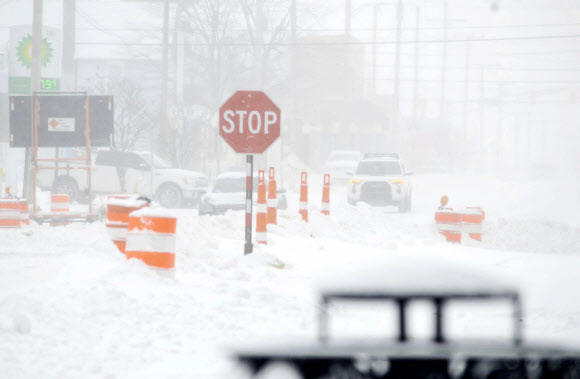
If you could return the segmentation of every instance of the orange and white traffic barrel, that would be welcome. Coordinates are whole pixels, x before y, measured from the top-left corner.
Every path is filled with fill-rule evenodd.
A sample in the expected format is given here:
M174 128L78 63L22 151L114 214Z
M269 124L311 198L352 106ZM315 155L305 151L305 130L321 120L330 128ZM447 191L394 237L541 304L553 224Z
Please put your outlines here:
M112 195L108 197L107 204L106 229L109 236L121 253L125 253L126 247L126 239L129 221L129 217L130 213L145 207L150 203L145 199L139 199L137 195L121 195Z
M482 224L484 217L484 212L480 208L472 207L464 209L461 213L462 215L462 231L468 234L470 238L474 239L478 241L482 241Z
M68 194L51 194L51 206L52 220L50 224L52 226L63 226L68 224L65 220L65 214L69 212L69 208L70 204Z
M485 220L485 212L482 208L478 207L466 207L466 209L476 209L480 211L482 215L482 220Z
M29 205L27 199L20 199L18 200L20 213L21 224L29 225L30 224Z
M133 212L129 216L129 221L126 244L126 255L127 259L136 258L142 261L151 267L159 269L174 269L175 265L175 250L176 238L175 234L177 221L177 218L166 209L161 208L157 209L147 207Z
M19 204L18 200L14 199L0 199L0 229L21 228L21 218L20 213Z
M299 212L303 218L301 219L308 223L308 193L307 176L307 172L302 172L301 175L300 200L299 198Z
M268 193L267 204L267 224L277 224L277 185L275 179L275 172L274 167L270 167L269 170Z
M435 213L435 219L437 228L441 234L445 236L447 241L451 242L460 243L462 238L462 212L455 212L451 209L443 209L439 210Z
M324 174L323 187L322 194L322 198L321 213L325 215L329 215L330 213L329 201L330 197L330 175L328 174Z
M259 169L258 174L257 202L256 221L256 243L267 244L267 212L266 191L266 187L264 175L264 171Z
M67 194L52 194L51 197L51 212L69 212L70 203L69 200L69 195Z

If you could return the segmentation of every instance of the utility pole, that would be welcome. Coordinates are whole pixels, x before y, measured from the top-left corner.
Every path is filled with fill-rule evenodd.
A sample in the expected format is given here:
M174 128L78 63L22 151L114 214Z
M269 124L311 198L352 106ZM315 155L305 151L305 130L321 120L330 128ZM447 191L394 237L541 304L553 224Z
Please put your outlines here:
M297 82L297 48L296 44L297 42L297 9L296 0L291 0L290 18L291 28L291 92L292 90L291 97L291 112L292 110L290 124L293 131L296 131L297 127L297 121L296 112L297 108L296 104ZM287 152L283 149L285 145L287 150L289 145L284 136L288 136L288 132L284 131L281 136L281 162L283 162ZM283 181L285 176L283 172L280 172L281 185L283 186ZM280 168L284 167L282 164Z
M419 49L419 35L420 13L420 9L418 6L416 9L415 42L414 47L414 68L413 91L413 126L417 131L418 127L418 103L419 99L418 94L418 81Z
M397 5L397 17L396 40L396 46L394 71L394 114L395 132L397 136L396 140L398 145L396 148L399 149L400 147L400 138L401 134L400 127L400 114L399 107L400 99L399 101L400 93L399 95L400 79L400 58L401 42L402 12L402 0L398 0Z
M503 83L500 83L498 90L498 109L497 132L496 141L495 145L497 150L495 154L496 160L496 167L504 167L501 163L503 159Z
M485 94L484 71L484 66L481 66L480 70L480 120L479 141L480 163L483 167L484 157L484 125L485 119L484 121L485 115Z
M446 101L445 97L446 93L446 64L447 58L446 54L447 50L447 30L448 22L447 5L447 1L445 0L443 2L444 19L443 20L443 32L442 55L442 60L441 83L440 108L440 118L442 123L445 124L446 116L445 108L446 106Z
M346 0L345 15L345 34L348 38L350 36L351 18L351 0Z
M470 49L470 42L468 39L465 43L465 59L464 82L464 98L463 121L463 136L464 144L468 143L467 142L468 136L468 121L469 99L469 71Z
M161 94L160 115L158 133L164 137L164 141L166 152L170 152L174 150L171 147L173 143L172 132L170 128L168 128L167 121L168 88L168 30L169 8L169 0L164 0L163 20L162 29L162 55L161 90ZM174 164L174 154L171 154L172 164ZM154 135L151 141L153 145L155 136Z
M74 58L75 52L75 41L76 37L75 32L76 19L75 21L76 0L63 0L63 30L62 73L61 89L65 91L72 91L76 89L76 78L75 71L76 71Z
M376 97L377 93L376 84L376 73L377 69L376 65L377 61L377 45L376 47L377 39L377 21L379 8L379 4L375 4L373 8L373 32L372 55L372 70L371 89L372 97Z
M31 60L32 58L31 77L31 94L34 95L34 92L38 91L40 87L41 69L42 28L43 4L43 0L34 0L33 7L33 20L32 43ZM28 147L25 150L25 171L23 187L23 196L27 198L32 197L35 190L33 183L33 173L34 167L31 167L33 158L33 156L37 153ZM34 100L31 105L34 107ZM34 125L34 116L32 122Z
M183 98L184 92L184 52L185 48L184 43L184 33L182 23L182 2L177 2L175 10L175 19L174 44L175 80L174 93L175 98L174 103L177 107L178 117L178 123L176 129L177 133L176 144L177 167L183 168L185 163L184 154L184 147L183 138L186 120L185 109Z

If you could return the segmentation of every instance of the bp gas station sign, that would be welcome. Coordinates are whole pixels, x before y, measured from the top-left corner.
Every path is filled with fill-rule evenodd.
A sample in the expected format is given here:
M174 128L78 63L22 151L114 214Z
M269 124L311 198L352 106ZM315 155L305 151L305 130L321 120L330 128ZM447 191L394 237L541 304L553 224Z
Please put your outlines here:
M10 27L9 59L9 87L8 89L10 94L18 94L29 95L31 90L32 46L32 26L27 25L23 26ZM61 38L61 33L59 29L48 27L43 27L42 35L41 54L41 81L38 88L43 91L56 91L60 90L61 65L62 45Z

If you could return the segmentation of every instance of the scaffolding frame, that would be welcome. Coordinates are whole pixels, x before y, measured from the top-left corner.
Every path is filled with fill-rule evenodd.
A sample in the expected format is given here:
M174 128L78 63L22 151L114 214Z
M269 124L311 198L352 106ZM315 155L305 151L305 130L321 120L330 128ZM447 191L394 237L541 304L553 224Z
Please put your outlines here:
M32 177L33 183L32 200L33 204L30 218L40 223L47 222L55 223L86 222L92 222L96 220L98 216L93 213L92 200L91 160L90 131L89 112L90 98L86 92L48 92L34 91L31 100L31 136L32 142ZM39 95L53 96L74 95L84 96L85 114L85 158L78 158L42 158L38 158L38 137L39 115L39 103L38 99ZM37 175L40 170L57 170L62 169L58 164L63 162L66 163L66 170L86 170L87 174L88 204L88 213L72 212L43 212L41 213L37 212L37 202L36 189ZM52 166L42 166L38 164L48 162L55 164ZM60 147L74 147L72 146L57 146ZM71 163L79 164L71 166Z

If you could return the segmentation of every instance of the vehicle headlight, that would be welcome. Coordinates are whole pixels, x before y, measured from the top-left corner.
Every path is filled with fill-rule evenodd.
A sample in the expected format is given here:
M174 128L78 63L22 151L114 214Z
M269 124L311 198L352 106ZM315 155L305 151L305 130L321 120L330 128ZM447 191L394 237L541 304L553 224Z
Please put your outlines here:
M404 180L398 179L396 180L392 180L388 181L392 184L395 184L401 186L402 186L404 182L402 181Z
M350 181L351 185L355 186L354 185L363 183L363 180L355 179L351 179Z

